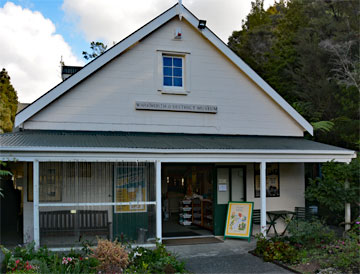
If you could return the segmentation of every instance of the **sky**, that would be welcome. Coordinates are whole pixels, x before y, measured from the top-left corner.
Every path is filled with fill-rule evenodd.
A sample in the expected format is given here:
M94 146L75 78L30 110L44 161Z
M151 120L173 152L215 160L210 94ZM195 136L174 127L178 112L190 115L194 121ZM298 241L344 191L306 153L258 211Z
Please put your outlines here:
M82 51L90 51L89 45L91 41L101 41L110 46L124 38L178 2L177 0L42 0L18 0L6 1L0 0L0 69L4 68L8 71L12 84L17 91L20 103L30 103L61 82L60 68L60 60L64 61L66 65L73 65L82 66L87 62L82 56ZM233 30L241 30L242 21L251 10L251 0L183 0L182 4L200 19L207 20L207 26L226 43ZM274 0L265 0L265 8L274 3Z

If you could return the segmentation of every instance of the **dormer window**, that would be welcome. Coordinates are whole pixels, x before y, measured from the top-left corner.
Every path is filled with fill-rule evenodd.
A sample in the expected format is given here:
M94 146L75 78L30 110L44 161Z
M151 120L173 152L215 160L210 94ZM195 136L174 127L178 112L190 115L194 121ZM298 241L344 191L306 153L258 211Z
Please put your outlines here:
M179 56L175 56L163 55L163 86L168 88L169 87L179 88L183 89L184 85L184 81L183 77L184 73L184 58Z

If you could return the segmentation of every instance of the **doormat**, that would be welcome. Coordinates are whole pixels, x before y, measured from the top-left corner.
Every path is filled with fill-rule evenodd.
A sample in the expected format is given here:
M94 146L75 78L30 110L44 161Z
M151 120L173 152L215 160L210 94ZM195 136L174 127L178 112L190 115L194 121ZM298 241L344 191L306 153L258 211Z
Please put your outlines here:
M186 245L205 244L219 243L223 243L223 241L217 238L213 237L206 237L204 238L200 238L182 239L170 239L164 240L162 241L164 245L169 246Z
M164 237L180 237L195 236L199 236L200 234L190 231L183 231L181 232L165 232L161 235Z
M199 226L189 226L188 228L192 230L205 230L205 229Z

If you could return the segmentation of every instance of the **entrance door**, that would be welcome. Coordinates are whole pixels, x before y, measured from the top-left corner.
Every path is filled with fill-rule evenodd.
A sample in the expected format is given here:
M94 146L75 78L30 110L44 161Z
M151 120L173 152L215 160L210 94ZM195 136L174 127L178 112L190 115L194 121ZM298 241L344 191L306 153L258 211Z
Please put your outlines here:
M214 203L213 194L213 181L214 166L206 164L182 164L162 164L162 205L163 209L162 222L162 238L191 237L204 237L213 235L213 207Z
M214 215L215 220L214 225L215 231L215 235L223 235L224 233L226 214L228 203L230 201L246 201L246 189L245 170L245 166L233 166L231 167L225 166L223 167L217 167L216 171L217 175L216 174L217 181L214 185L216 188L214 192L216 193L215 201L216 201L214 209Z

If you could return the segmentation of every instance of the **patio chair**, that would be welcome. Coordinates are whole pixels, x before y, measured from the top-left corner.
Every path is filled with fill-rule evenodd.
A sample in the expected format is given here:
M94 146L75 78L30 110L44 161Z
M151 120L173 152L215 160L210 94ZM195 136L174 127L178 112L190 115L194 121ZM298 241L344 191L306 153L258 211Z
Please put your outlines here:
M308 221L312 219L317 217L317 215L311 208L305 207L295 207L295 220L297 221L301 220L304 221Z

